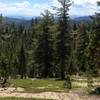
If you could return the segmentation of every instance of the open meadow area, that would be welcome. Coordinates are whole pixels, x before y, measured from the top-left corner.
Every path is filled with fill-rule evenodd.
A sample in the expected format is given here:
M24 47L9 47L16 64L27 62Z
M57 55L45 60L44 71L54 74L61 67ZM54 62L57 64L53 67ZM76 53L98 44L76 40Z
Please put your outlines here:
M100 100L100 96L98 95L94 95L93 93L93 95L89 93L91 90L96 89L94 88L98 85L100 85L100 78L95 78L94 83L93 81L94 86L90 89L88 89L88 83L87 79L82 77L78 78L74 76L73 78L72 76L72 89L67 89L65 84L66 82L66 80L50 79L35 79L37 78L29 79L13 79L8 81L8 82L10 86L5 88L6 89L0 88L0 98L1 96L0 100L77 100L75 99L80 100ZM14 98L15 97L17 98ZM34 99L35 98L37 99Z
M66 84L66 80L51 79L38 79L34 78L32 79L14 79L9 81L10 84L12 84L12 86L16 88L19 87L24 88L24 91L33 93L40 92L67 92ZM76 78L72 78L72 90L75 90L81 88L87 89L88 87L88 79L84 78L79 78L80 77ZM95 79L92 84L94 84L94 88L96 86L99 86L100 84L100 78L95 78Z

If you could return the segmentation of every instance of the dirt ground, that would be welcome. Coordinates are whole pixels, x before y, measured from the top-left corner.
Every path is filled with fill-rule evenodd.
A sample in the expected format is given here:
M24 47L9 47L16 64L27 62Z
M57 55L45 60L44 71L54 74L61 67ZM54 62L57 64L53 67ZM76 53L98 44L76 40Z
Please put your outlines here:
M0 97L17 97L32 98L38 98L47 99L62 100L100 100L100 96L91 95L83 94L79 92L73 92L71 91L67 93L64 93L60 92L62 93L56 92L49 92L35 93L24 93L23 94L24 90L23 88L8 88L4 89L0 88Z

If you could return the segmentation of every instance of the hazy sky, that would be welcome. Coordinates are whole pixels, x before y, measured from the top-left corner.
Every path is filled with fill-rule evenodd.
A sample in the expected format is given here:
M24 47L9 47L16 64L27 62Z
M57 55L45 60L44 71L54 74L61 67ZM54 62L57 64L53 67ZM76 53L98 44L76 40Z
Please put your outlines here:
M48 9L52 12L55 12L52 10L52 6L56 6L58 7L60 6L58 2L56 1L58 0L0 0L0 13L1 13L5 16L15 16L28 17L39 16L41 12L42 12L47 9ZM69 14L75 16L83 16L90 15L94 14L97 10L98 9L96 3L98 1L100 1L100 0L70 0L74 2L73 3L71 7L70 8Z

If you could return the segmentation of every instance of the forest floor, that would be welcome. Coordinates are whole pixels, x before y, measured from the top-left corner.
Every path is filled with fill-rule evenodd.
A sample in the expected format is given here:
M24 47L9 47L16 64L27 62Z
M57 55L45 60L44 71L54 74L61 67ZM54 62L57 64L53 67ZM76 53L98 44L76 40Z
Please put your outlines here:
M52 79L22 79L24 80L18 79L13 79L15 80L11 80L8 82L12 85L7 88L3 89L4 88L0 88L0 100L19 100L23 100L25 99L14 99L15 97L21 98L26 98L25 100L49 100L47 99L54 100L100 100L100 96L96 95L90 95L87 90L86 86L87 84L85 78L84 80L82 79L81 83L77 81L80 81L78 80L74 82L73 83L73 89L69 90L67 90L64 86L65 81L58 80ZM10 99L9 99L8 98L12 98L10 97L14 97L14 98ZM5 99L6 96L7 98L7 99ZM32 98L37 98L35 99ZM81 88L80 86L81 84Z

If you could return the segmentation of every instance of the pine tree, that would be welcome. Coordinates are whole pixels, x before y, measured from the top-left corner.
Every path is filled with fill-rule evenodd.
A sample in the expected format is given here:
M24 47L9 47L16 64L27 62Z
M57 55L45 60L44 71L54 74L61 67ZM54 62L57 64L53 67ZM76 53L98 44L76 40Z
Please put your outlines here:
M58 1L61 5L61 6L60 8L56 8L58 17L58 35L56 41L56 46L57 58L58 64L60 71L60 75L61 79L64 79L65 77L65 72L67 72L68 74L69 64L70 49L70 40L69 25L68 12L70 5L70 1L68 0L58 0Z
M89 44L87 48L87 52L88 62L88 69L87 70L89 74L94 75L100 75L100 13L96 13L93 23L93 24L90 35L89 36ZM100 2L98 2L98 7L100 4Z
M25 53L24 44L22 42L21 48L19 54L19 73L21 76L21 78L26 78L26 60Z
M47 10L44 12L46 13L41 15L43 16L40 23L39 24L39 31L40 33L38 37L38 42L37 46L38 44L36 51L36 57L35 57L39 72L39 76L46 77L44 78L51 77L52 77L52 73L53 61L53 46L52 37L52 33L50 27L51 26L53 25L53 17L51 13Z
M85 62L86 64L85 50L88 44L88 38L87 29L85 24L81 22L82 23L79 23L77 31L76 42L76 57L77 61L76 65L77 63L77 68L79 72L85 72L86 71Z
M0 24L1 24L3 19L2 14L0 14Z
M8 78L9 74L10 74L8 64L8 60L5 55L2 55L0 63L0 76L5 79L6 78Z
M37 46L37 39L36 34L37 36L36 31L37 23L36 19L32 19L31 23L31 27L29 31L28 31L30 34L30 39L28 39L29 41L28 45L29 43L30 45L30 47L27 51L28 54L27 59L28 57L27 61L28 63L27 64L28 70L27 68L28 72L28 76L32 78L36 77L37 70L37 66L35 64L35 53Z
M77 28L76 27L75 29L76 25L74 28L75 28L74 30L71 35L72 40L71 45L71 49L70 62L70 67L69 71L70 75L73 75L74 73L74 75L78 73L77 60L77 50L76 46L77 38L77 30L76 32Z

